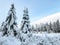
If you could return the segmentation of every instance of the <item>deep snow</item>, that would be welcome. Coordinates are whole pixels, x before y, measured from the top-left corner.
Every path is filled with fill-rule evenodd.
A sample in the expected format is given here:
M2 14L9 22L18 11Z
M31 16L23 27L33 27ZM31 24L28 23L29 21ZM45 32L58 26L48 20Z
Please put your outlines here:
M46 33L42 33L34 34L33 32L32 37L28 38L26 36L26 42L21 42L18 38L11 36L5 37L7 36L1 37L0 38L0 45L60 45L60 33L49 33L51 34Z
M20 45L21 43L18 38L17 40L15 37L9 36L10 37L3 36L5 37L0 37L0 45Z

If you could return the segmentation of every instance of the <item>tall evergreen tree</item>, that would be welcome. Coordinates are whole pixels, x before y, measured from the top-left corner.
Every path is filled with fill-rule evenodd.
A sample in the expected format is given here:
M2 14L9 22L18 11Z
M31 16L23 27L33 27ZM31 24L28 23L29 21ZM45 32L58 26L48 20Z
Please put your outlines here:
M24 10L23 19L21 23L22 23L21 29L23 33L28 34L26 33L31 32L30 28L30 24L28 12L28 8L27 8Z
M14 4L12 4L10 9L8 13L8 16L4 23L2 25L3 29L2 27L3 33L3 35L8 35L6 36L10 35L15 36L17 35L17 30L16 32L17 28L16 18L15 14L17 13L15 11Z
M28 8L25 8L23 12L24 12L22 20L21 24L22 22L21 26L21 30L22 34L21 32L21 38L20 36L21 41L25 42L26 41L26 37L31 37L31 31L29 18L28 12Z
M44 31L47 31L47 28L45 24L44 27Z
M31 26L32 29L32 33L33 32L35 28L32 24L32 28Z
M56 23L55 21L53 24L53 32L57 32Z
M52 26L51 21L49 25L49 30L52 30Z
M60 23L58 19L56 22L56 31L59 32L60 32Z

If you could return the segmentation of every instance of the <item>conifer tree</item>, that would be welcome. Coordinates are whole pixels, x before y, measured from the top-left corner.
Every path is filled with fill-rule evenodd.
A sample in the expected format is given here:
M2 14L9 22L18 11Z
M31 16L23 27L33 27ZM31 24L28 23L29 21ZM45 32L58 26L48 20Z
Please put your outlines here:
M59 32L60 32L60 23L58 19L56 22L56 29L57 27L56 31Z
M17 13L15 11L14 4L12 4L10 9L8 13L8 16L4 23L2 25L3 35L5 35L10 36L8 35L16 36L17 34L17 30L16 32L17 28L16 18L15 14Z
M23 33L28 34L26 33L31 32L30 28L30 24L28 12L28 8L27 7L24 11L22 23L21 29Z
M31 37L31 31L29 18L28 12L28 8L25 8L23 12L24 12L21 24L21 30L22 34L21 32L21 38L20 36L21 41L25 42L26 41L26 37L29 37L27 38Z

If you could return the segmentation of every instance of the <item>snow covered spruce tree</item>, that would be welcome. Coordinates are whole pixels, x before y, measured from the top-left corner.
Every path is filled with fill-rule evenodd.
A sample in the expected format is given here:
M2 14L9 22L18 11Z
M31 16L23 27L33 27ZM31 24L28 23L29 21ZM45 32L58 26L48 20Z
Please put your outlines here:
M25 42L27 37L29 37L27 38L31 37L31 28L29 18L28 12L28 8L25 8L23 12L24 12L21 24L21 38L20 36L21 41Z
M4 23L2 25L3 37L5 35L10 36L8 35L16 36L17 34L17 30L16 32L17 28L16 18L15 14L17 13L15 11L14 4L12 4L10 9L8 13L8 16Z
M60 33L60 23L58 19L57 21L53 23L53 31L56 33Z
M56 22L56 32L60 33L60 23L58 19Z

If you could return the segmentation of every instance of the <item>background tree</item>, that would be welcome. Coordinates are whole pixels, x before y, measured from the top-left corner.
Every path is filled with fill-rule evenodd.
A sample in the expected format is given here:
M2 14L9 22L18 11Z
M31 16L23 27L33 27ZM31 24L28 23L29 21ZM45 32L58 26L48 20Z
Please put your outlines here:
M58 19L56 22L56 31L59 32L60 32L60 23Z

